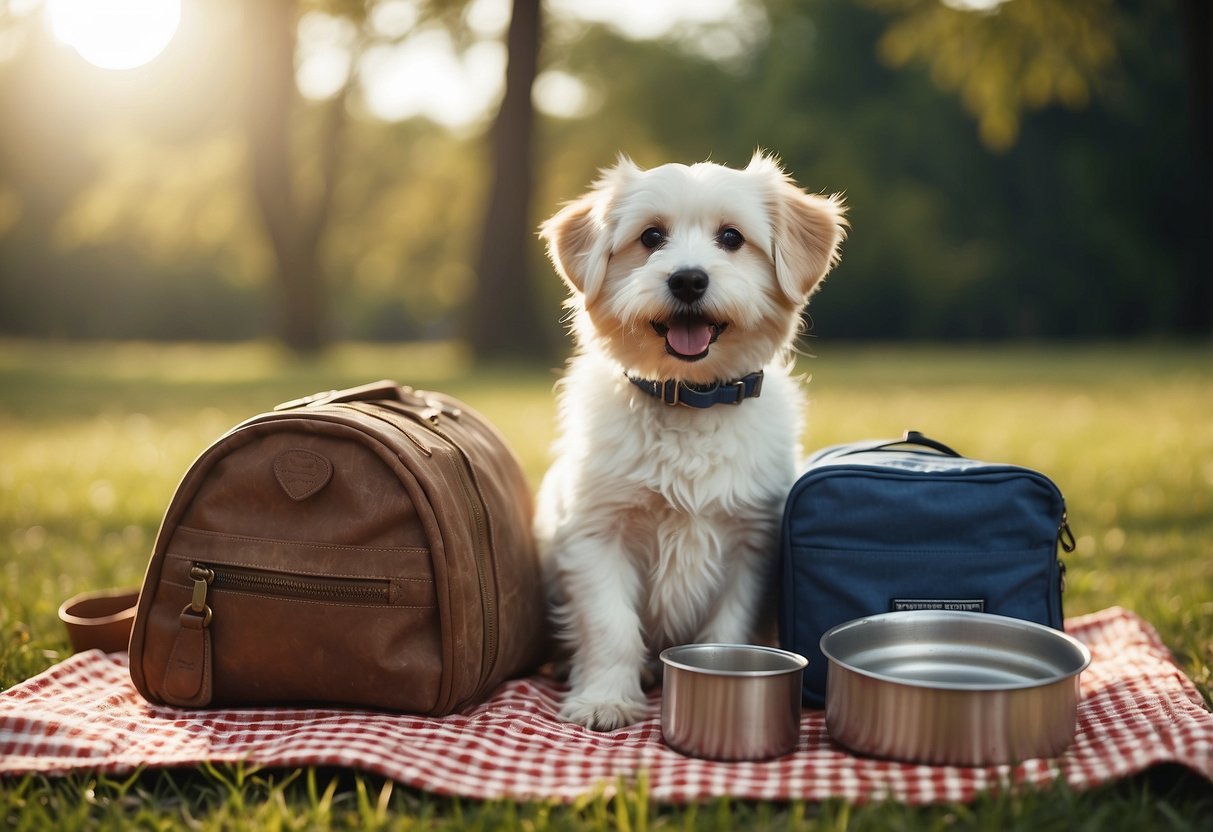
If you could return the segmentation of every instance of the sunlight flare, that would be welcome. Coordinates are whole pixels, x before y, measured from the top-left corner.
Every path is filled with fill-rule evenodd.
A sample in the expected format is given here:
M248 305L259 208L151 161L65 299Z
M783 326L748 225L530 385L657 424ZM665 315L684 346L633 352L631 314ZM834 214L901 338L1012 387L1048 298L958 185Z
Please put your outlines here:
M55 36L61 42L72 47L85 61L99 68L114 70L133 69L149 63L161 54L171 41L179 26L181 15L181 0L47 0L46 15Z

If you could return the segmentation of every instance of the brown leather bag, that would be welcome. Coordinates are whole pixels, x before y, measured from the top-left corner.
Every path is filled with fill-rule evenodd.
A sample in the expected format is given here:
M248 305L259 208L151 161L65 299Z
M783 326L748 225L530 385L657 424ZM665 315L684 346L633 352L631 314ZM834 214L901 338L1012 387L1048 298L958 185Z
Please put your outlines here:
M538 666L544 649L541 581L531 529L532 497L518 460L488 421L448 395L417 391L386 381L291 402L241 423L213 444L186 473L166 513L142 586L129 646L131 675L137 689L151 702L190 707L298 703L334 703L441 716L486 698L500 682Z

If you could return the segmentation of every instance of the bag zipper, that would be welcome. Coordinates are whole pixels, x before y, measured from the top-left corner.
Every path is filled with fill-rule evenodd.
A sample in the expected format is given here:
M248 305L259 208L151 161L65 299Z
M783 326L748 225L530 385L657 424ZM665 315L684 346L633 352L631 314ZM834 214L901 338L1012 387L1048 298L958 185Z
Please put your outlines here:
M499 641L496 600L488 585L490 543L487 522L483 509L483 500L473 478L471 461L463 447L440 428L439 423L442 416L457 420L462 414L456 409L449 409L434 399L421 414L389 400L375 403L392 412L406 416L446 442L457 454L459 463L456 467L464 496L475 525L474 558L485 617L485 659L477 690L479 696L497 662Z
M1076 541L1068 520L1068 512L1065 507L1063 497L1063 506L1062 515L1058 530L1058 542L1061 547L1066 553L1070 553L1074 551L1076 547Z
M478 688L483 686L496 663L498 650L498 628L495 598L488 585L488 556L490 549L487 524L483 509L483 500L473 480L471 460L461 446L438 426L442 416L456 420L463 414L459 409L448 407L436 399L421 399L427 407L419 412L402 403L387 400L343 405L359 412L388 423L401 432L428 457L433 454L396 421L374 412L377 407L394 414L408 417L410 424L417 424L444 441L459 456L456 467L465 501L475 525L475 548L474 555L480 592L484 603L486 624L485 650L486 658Z
M1076 548L1076 539L1069 524L1068 513L1063 495L1062 500L1062 514L1057 533L1057 543L1065 554L1073 553ZM1064 612L1065 594L1067 590L1067 567L1065 562L1060 556L1056 560L1058 575L1058 615L1062 623L1060 626L1064 627Z
M428 457L432 456L431 451L427 448L401 424L394 420L385 417L382 413L378 413L372 403L366 402L337 402L327 406L337 409L354 411L364 416L386 423L405 437L423 456Z
M308 600L385 605L390 604L391 584L387 579L361 578L334 578L269 571L236 566L207 564L195 562L190 570L190 577L194 582L194 600L191 605L200 610L206 606L207 589L212 589L273 595L278 597Z
M458 450L466 465L460 470L460 481L475 523L476 531L476 566L481 595L484 600L486 635L485 653L487 657L478 686L478 696L481 692L496 663L498 651L498 640L497 611L494 595L488 585L487 570L489 566L487 562L489 549L487 528L478 494L466 468L470 463L461 449ZM435 433L442 434L435 429Z

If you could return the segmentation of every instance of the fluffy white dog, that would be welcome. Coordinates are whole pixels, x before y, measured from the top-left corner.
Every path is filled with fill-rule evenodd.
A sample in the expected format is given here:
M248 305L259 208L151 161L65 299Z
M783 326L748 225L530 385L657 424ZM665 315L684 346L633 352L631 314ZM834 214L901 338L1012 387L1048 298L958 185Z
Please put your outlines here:
M710 163L640 169L623 157L586 194L564 207L540 228L553 264L572 290L569 305L578 347L558 388L560 430L554 463L540 487L536 528L555 620L571 653L570 688L561 717L597 730L611 730L638 720L646 707L641 682L655 679L655 656L666 646L689 642L744 642L754 639L759 608L769 586L783 502L795 476L803 405L797 381L788 374L806 300L836 261L846 225L842 200L802 192L773 158L759 153L741 171Z

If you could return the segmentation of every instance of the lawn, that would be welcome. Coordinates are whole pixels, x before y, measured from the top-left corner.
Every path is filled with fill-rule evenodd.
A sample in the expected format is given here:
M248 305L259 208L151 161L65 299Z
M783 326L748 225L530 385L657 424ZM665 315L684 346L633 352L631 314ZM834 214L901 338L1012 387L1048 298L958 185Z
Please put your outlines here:
M164 508L188 464L224 429L284 399L384 377L455 394L496 423L514 446L534 484L541 478L552 433L554 367L475 367L452 345L339 346L314 359L298 360L269 345L66 344L0 340L0 688L7 688L67 656L70 647L54 612L61 600L78 591L139 583ZM1033 466L1052 476L1066 495L1078 549L1068 556L1067 616L1121 604L1151 620L1208 701L1213 671L1213 350L1208 345L1024 346L856 346L814 342L800 369L812 378L805 448L919 430L972 456ZM1183 770L1166 770L1080 795L1064 790L988 797L975 805L909 809L893 805L715 803L679 809L650 806L640 785L612 797L590 795L577 806L461 802L424 795L357 772L215 769L192 772L144 772L130 778L25 778L0 782L0 813L6 828L98 828L130 824L158 828L606 829L731 828L878 829L1213 829L1213 787Z

